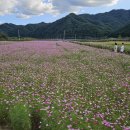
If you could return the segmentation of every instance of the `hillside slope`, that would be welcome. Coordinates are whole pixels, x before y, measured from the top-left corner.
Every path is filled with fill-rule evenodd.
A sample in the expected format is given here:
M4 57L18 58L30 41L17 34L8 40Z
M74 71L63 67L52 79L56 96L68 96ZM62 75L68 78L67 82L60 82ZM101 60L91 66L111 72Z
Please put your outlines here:
M120 37L118 36L126 37L130 37L130 24L127 25L122 28L111 34L111 37Z

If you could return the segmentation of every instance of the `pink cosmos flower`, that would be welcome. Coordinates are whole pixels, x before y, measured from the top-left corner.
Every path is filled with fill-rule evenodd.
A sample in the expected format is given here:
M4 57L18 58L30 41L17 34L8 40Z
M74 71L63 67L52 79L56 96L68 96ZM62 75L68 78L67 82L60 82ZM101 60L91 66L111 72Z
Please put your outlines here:
M124 129L122 130L130 130L130 127L124 127Z
M105 120L104 119L103 123L105 126L110 127L111 127L111 123Z

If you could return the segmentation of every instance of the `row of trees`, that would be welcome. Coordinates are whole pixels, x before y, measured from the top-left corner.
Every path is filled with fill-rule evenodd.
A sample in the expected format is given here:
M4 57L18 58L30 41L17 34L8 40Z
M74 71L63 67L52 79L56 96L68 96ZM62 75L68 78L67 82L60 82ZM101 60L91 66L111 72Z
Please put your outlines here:
M0 41L8 40L8 39L7 35L3 34L4 33L0 33Z

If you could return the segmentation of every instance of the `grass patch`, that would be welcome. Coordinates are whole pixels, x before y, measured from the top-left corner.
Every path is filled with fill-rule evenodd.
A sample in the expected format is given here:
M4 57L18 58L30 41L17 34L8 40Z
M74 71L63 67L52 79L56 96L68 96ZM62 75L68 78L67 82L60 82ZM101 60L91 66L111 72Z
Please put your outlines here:
M13 129L14 130L31 130L31 121L29 116L30 114L27 106L26 106L22 104L17 104L11 108L9 112L10 122L11 120L11 126Z

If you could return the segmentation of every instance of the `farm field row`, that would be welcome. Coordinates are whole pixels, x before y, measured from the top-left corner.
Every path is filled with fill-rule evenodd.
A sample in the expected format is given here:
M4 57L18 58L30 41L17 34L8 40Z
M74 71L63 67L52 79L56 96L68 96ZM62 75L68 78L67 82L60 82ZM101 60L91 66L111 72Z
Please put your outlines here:
M85 45L99 48L113 50L115 42L114 41L104 42L83 42L77 41L77 43L81 45ZM125 53L126 53L130 54L130 42L125 42L117 41L116 43L118 44L118 48L120 48L122 43L126 44L125 45Z

